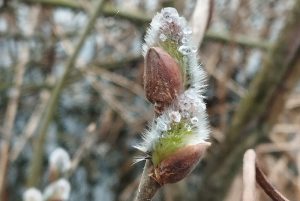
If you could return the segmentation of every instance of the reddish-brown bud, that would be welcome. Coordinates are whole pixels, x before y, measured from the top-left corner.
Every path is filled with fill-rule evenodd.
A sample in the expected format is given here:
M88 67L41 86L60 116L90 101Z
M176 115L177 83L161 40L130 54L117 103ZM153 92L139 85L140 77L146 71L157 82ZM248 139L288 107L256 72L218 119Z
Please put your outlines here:
M153 47L148 50L145 60L144 81L144 87L147 99L156 106L156 111L159 115L163 111L165 107L169 106L173 101L183 90L183 80L180 68L178 64L175 59L170 56L167 52L162 49L158 47Z
M201 143L193 145L189 145L179 149L174 153L170 156L162 161L158 166L154 168L152 176L160 185L163 185L169 183L174 183L179 181L186 177L195 167L203 156L204 156L206 150L210 145L210 143L206 142L205 143Z

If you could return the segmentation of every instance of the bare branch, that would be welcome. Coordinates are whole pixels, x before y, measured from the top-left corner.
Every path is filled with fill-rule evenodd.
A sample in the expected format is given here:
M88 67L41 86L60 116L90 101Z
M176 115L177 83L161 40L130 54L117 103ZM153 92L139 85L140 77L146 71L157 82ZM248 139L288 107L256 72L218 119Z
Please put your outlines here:
M254 201L256 200L255 183L255 161L256 155L253 149L250 149L245 152L243 162L243 201Z
M90 32L92 30L98 16L103 7L105 0L99 0L96 4L90 19L83 31L78 42L71 55L67 61L64 73L57 83L53 90L52 94L46 109L45 114L41 121L40 126L37 132L38 134L38 138L35 143L34 148L34 154L32 159L28 181L29 186L33 186L37 184L39 179L42 161L43 151L44 144L46 139L48 127L52 119L56 104L61 91L65 82L66 82L67 78L74 67L76 60L81 49L84 43L86 38Z
M274 201L290 201L282 195L268 180L262 171L259 167L257 163L255 165L256 175L256 179L257 183L261 186L265 193Z
M0 177L0 198L2 201L3 192L4 190L6 173L8 165L9 155L10 143L12 136L13 128L17 112L21 90L21 86L23 82L23 78L25 71L25 66L28 60L29 54L29 50L25 47L20 50L20 56L21 56L19 64L16 67L15 75L14 76L15 81L14 79L15 84L14 85L11 89L10 99L9 100L6 112L5 120L3 128L3 133L4 139L1 143L1 150Z

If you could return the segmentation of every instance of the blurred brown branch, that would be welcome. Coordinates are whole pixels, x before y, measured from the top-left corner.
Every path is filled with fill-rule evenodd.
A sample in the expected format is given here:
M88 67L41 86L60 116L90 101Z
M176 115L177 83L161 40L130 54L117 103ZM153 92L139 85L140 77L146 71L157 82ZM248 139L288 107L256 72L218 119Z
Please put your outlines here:
M247 36L239 35L232 36L228 33L220 32L222 33L218 33L211 31L205 32L204 39L207 40L211 40L220 42L225 43L232 43L251 48L257 48L265 50L269 50L271 45L266 41L263 41L258 39ZM106 4L103 9L103 13L105 16L109 16L117 18L124 19L128 20L138 25L144 25L148 24L151 20L152 16L148 16L143 13L140 13L136 11L126 11L121 8L117 8L110 4ZM75 1L67 0L23 0L24 3L35 4L39 4L47 6L64 7L72 9L77 9L84 10L81 4Z
M90 19L88 23L84 29L81 36L72 53L68 60L67 59L65 70L62 76L58 81L54 88L47 106L43 117L40 123L40 127L38 129L37 134L38 136L35 142L34 149L34 154L32 158L30 170L28 177L28 185L33 186L37 185L40 177L41 168L43 153L43 149L47 134L48 127L52 119L56 105L57 101L62 90L64 84L73 68L74 68L77 57L84 43L86 38L92 29L100 12L101 11L105 1L100 0L96 4Z
M262 70L257 75L250 87L249 93L245 96L234 116L232 124L227 132L224 142L220 145L216 145L212 147L212 152L209 156L209 161L203 173L204 177L200 185L198 195L203 201L210 200L222 200L227 192L231 182L239 169L244 151L249 148L253 147L267 137L271 129L283 108L287 97L299 79L300 75L300 40L299 36L300 32L300 1L297 0L287 20L287 23L283 29L273 50L271 50L264 62Z
M3 139L1 139L1 152L0 157L1 155L0 168L0 200L4 200L4 196L5 180L9 163L8 163L10 155L10 145L12 137L14 130L13 130L16 117L18 108L19 100L21 93L21 88L23 81L25 71L25 67L28 61L29 55L29 50L25 47L20 50L20 59L19 63L15 67L14 84L11 89L10 96L5 116L5 120L3 128Z

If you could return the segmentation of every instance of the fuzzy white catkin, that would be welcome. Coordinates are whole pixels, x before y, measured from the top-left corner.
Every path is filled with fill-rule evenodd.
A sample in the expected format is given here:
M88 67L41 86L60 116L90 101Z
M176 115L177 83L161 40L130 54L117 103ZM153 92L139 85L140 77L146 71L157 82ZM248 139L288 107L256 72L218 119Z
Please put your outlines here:
M164 111L162 115L153 120L149 125L147 130L143 133L143 142L134 147L145 153L151 153L155 143L157 143L160 138L167 137L166 131L170 129L172 124L181 123L185 124L187 130L192 132L192 134L185 137L184 141L186 145L196 144L205 142L209 136L209 129L205 104L203 98L204 98L203 94L206 87L205 81L206 75L201 65L199 65L197 54L197 48L198 44L193 44L191 35L192 31L184 18L179 16L175 8L165 8L155 15L152 21L145 37L145 43L143 46L143 55L145 56L150 47L159 47L164 48L161 44L167 40L171 41L176 44L178 52L182 54L183 60L186 65L184 67L186 70L189 86L174 102L171 106ZM142 158L138 158L136 162L140 161Z
M67 151L62 148L56 148L50 155L49 160L50 168L53 168L57 170L61 173L64 173L69 170L71 166L71 162L70 157Z
M43 201L43 197L41 193L38 189L34 188L29 188L31 189L27 189L23 194L23 201Z
M70 182L65 179L59 179L58 181L54 182L47 186L44 192L44 199L47 200L63 200L65 201L69 199L69 197L71 189Z

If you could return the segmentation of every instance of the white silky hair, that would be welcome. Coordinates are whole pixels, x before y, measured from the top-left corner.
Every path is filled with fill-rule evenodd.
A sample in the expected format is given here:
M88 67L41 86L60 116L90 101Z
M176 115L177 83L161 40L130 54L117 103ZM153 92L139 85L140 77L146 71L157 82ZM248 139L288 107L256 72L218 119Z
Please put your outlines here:
M49 199L54 200L68 200L70 195L71 187L69 181L63 178L54 182L47 186L44 192L44 199L47 200Z
M54 167L58 169L63 173L64 173L70 169L71 167L71 162L70 157L68 153L65 149L61 148L57 148L50 154L49 159L49 163L51 167Z
M43 201L43 197L41 192L38 189L34 188L30 188L26 190L23 194L23 201Z
M185 141L187 145L202 143L209 138L209 134L210 132L208 124L206 108L203 94L206 88L206 74L201 65L199 65L197 53L197 49L193 47L191 35L191 30L188 26L186 20L178 15L176 9L172 8L164 8L161 12L156 14L152 21L145 37L145 43L143 46L143 55L145 56L150 47L160 47L160 42L166 38L159 37L162 35L178 44L178 51L182 53L187 64L187 69L186 69L189 85L189 86L182 94L178 96L177 100L158 117L152 121L142 135L143 141L134 147L144 153L151 154L153 147L158 141L170 128L171 123L175 123L171 120L170 114L175 112L182 116L185 120L188 119L193 120L192 135L187 135ZM143 160L143 155L135 159L135 163ZM184 108L189 104L190 108Z

